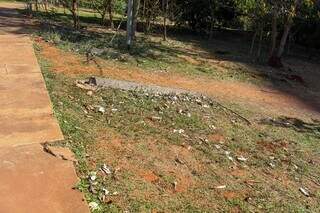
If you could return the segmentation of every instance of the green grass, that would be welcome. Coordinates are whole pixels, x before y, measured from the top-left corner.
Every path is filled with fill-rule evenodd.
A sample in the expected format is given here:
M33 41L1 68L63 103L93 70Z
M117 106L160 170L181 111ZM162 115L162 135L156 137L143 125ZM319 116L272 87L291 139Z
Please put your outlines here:
M125 31L120 31L116 36L112 43L110 41L114 35L113 31L107 30L105 26L100 26L100 20L96 14L88 12L80 12L81 24L86 27L80 31L72 29L72 20L69 13L64 14L60 8L49 13L41 12L36 13L35 16L43 23L36 35L40 36L49 42L53 43L63 50L85 55L91 48L109 48L100 58L107 60L112 60L129 68L133 66L140 68L147 72L162 72L177 73L189 76L202 76L214 79L221 80L249 82L262 85L265 81L265 77L257 76L251 73L256 70L252 64L245 67L234 64L226 69L219 69L203 58L202 53L197 51L200 47L204 49L207 56L218 59L231 60L235 58L246 58L246 63L251 60L247 55L247 46L243 45L239 48L232 47L225 42L221 43L219 40L209 41L193 37L189 39L179 36L173 37L166 42L162 41L161 36L157 35L146 35L138 33L133 47L129 50L127 48ZM186 57L198 62L196 64L192 63L180 57L182 56ZM99 27L100 31L89 30L91 26ZM119 22L119 17L115 18L116 26ZM125 21L121 24L125 28Z
M319 181L320 174L319 159L319 136L317 132L299 132L294 129L262 124L257 121L252 125L248 125L235 115L225 110L209 98L200 98L184 95L175 97L167 95L158 96L137 91L124 91L113 89L101 90L89 96L87 92L76 87L74 83L76 78L53 72L49 61L41 57L41 48L35 47L54 107L54 111L66 140L63 144L71 148L78 158L77 172L81 180L77 187L85 193L88 202L97 202L100 209L94 212L119 212L123 211L140 212L158 211L163 212L229 212L237 209L246 212L319 212ZM186 178L194 183L184 191L175 192L173 188L174 182L180 183L182 178ZM112 169L121 168L115 177L102 175L99 169L106 162ZM139 174L140 170L153 171L159 180L152 182L145 181ZM95 191L90 190L90 182L87 177L93 170L98 172ZM254 111L228 105L247 117L259 117ZM105 187L112 193L117 192L116 196L110 195L106 196L107 202L100 201ZM311 197L307 198L299 192L299 186L310 189ZM182 150L177 157L185 163L182 164L175 162L175 149ZM246 177L230 174L238 170L245 170ZM225 191L234 192L236 196L226 199L223 194ZM96 105L105 107L106 113L102 114L95 109ZM211 136L221 134L225 142L221 143ZM241 155L247 158L247 162L239 162L235 159ZM229 151L234 163L227 158L225 151ZM184 129L184 134L175 133L174 130ZM215 189L221 185L227 185L226 189ZM151 120L154 116L163 118L160 120ZM122 141L118 148L116 141ZM270 163L276 166L271 168ZM190 146L192 151L187 151Z

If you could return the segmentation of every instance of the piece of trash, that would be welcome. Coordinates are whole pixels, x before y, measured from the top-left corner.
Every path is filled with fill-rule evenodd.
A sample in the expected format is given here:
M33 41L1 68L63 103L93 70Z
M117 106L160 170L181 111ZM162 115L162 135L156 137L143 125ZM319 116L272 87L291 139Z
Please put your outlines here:
M217 129L215 125L210 125L210 127L212 130L216 130Z
M175 192L177 190L178 182L176 181L173 182L174 188Z
M110 192L105 188L102 189L102 190L104 194L105 195L109 195Z
M92 194L97 194L97 192L93 185L91 184L90 183L89 190Z
M87 93L87 95L92 96L93 95L93 91L89 90Z
M222 186L217 186L214 188L219 189L225 189L226 187L226 185L220 185Z
M110 168L105 164L104 163L102 167L101 168L101 169L105 174L110 175L112 173Z
M180 159L179 159L178 155L175 159L176 162L180 164L186 164Z
M95 202L91 202L88 204L90 208L92 211L100 209L99 208L99 204Z
M119 110L115 108L112 108L111 111L113 112L117 112Z
M89 174L89 178L91 181L95 181L97 178L97 173L96 172L92 172Z
M186 132L182 129L176 130L178 129L174 129L173 132L174 133L184 134L182 133Z
M222 146L216 144L214 145L216 149L220 149L221 147Z
M231 161L235 160L232 158L234 157L229 156L226 157Z
M271 162L269 164L270 167L275 168L275 164Z
M153 116L150 118L150 120L155 121L161 121L163 119L161 117Z
M298 166L294 164L293 166L295 170L298 170Z
M210 108L210 106L205 104L204 106L203 104L203 108Z
M186 114L189 119L191 117L191 113L188 113Z
M238 157L237 156L237 160L241 162L246 162L248 160L242 156Z
M114 195L114 196L120 194L116 191L111 194Z
M230 151L225 151L225 154L230 161L234 161L233 157L229 156L230 155Z
M305 189L301 187L300 186L299 190L301 193L308 197L310 196L310 193Z
M97 111L103 114L107 111L106 110L105 108L101 106L97 106Z

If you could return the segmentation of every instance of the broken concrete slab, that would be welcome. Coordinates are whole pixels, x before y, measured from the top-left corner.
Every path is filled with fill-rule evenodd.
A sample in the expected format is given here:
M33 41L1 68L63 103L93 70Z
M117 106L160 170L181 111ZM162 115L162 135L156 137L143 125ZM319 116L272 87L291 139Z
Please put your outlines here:
M184 94L197 95L194 92L186 90L175 88L162 87L160 86L133 82L121 80L115 80L106 78L96 77L92 77L86 80L76 82L77 85L81 84L85 86L81 87L82 88L86 88L86 86L91 89L92 91L92 87L96 86L98 88L110 88L126 90L126 91L135 90L146 92L154 93L169 94Z

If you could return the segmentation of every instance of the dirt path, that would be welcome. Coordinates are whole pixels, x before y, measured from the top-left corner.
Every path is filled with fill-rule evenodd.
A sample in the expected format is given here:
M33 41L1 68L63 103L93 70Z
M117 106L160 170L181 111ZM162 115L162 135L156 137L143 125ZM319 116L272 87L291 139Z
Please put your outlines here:
M25 33L26 19L22 17L13 9L16 5L10 4L0 4L0 102L0 180L0 212L89 212L81 193L72 189L78 181L72 162L59 159L45 152L41 143L63 140L63 136L53 113L49 96L33 50L32 43Z
M99 62L103 65L103 70L99 70L95 65L84 65L85 59L70 53L64 52L40 40L38 40L39 45L43 47L42 52L43 56L52 62L55 71L70 74L87 74L98 75L102 74L110 78L121 80L125 80L174 88L188 90L205 94L223 101L230 102L255 109L264 114L277 116L282 115L301 118L303 119L320 118L320 97L316 98L312 95L305 91L294 90L292 89L281 90L273 88L264 87L238 82L219 81L202 77L190 77L172 73L151 73L145 72L136 67L129 70L112 63L113 62Z

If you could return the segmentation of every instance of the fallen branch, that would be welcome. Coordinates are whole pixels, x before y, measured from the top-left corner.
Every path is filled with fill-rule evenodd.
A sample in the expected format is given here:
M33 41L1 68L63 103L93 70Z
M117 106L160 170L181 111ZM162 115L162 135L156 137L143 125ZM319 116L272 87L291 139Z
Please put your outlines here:
M216 101L215 102L216 104L222 108L228 111L237 116L242 120L246 122L248 125L252 125L251 121L250 121L246 118L233 110L227 107Z

